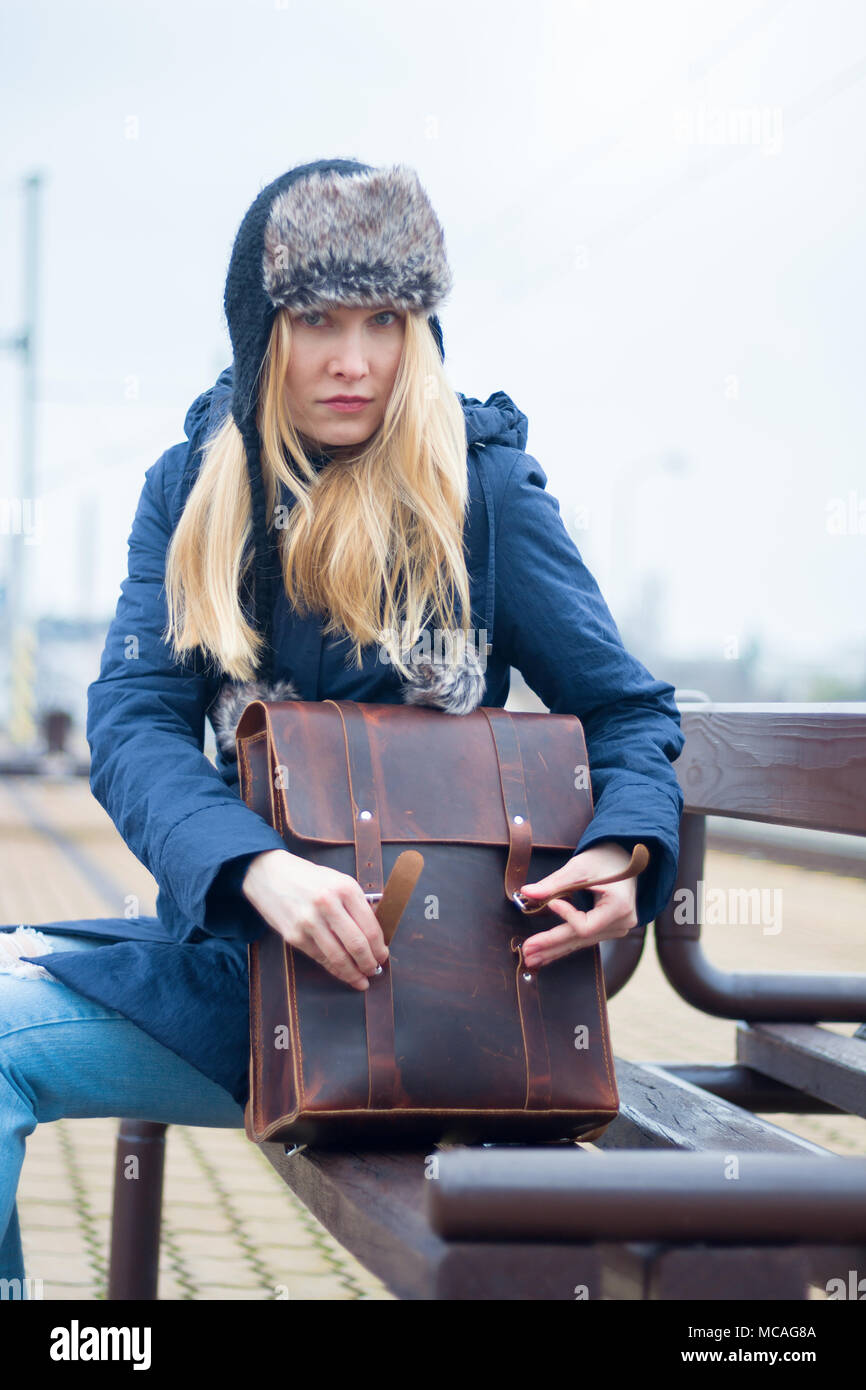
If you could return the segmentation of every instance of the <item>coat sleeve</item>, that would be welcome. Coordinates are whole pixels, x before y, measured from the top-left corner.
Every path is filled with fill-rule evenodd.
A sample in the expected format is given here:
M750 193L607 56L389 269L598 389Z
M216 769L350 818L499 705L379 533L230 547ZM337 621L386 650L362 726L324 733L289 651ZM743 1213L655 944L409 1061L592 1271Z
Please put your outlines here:
M547 476L536 460L522 452L510 471L498 510L496 526L496 574L495 645L552 712L577 714L584 727L595 815L576 846L575 854L608 839L632 849L639 840L648 846L651 863L637 880L636 907L640 926L651 922L668 902L674 889L679 850L679 826L684 800L673 766L685 743L672 684L653 678L648 669L627 651L597 584L564 526L557 500L546 491Z
M243 880L250 863L259 851L240 855L225 862L216 875L206 896L205 905L204 927L211 935L224 935L238 926L242 929L237 935L242 935L249 941L257 939L267 931L267 924L242 892Z
M166 552L172 528L165 490L166 463L171 450L148 469L129 537L128 571L103 650L99 676L87 689L87 737L91 753L90 787L124 840L190 925L182 940L199 926L216 936L250 941L268 928L258 913L256 930L249 915L223 913L208 892L222 865L240 855L286 847L281 837L228 786L204 752L205 714L220 679L195 673L196 662L176 663L163 636L168 621L164 587Z

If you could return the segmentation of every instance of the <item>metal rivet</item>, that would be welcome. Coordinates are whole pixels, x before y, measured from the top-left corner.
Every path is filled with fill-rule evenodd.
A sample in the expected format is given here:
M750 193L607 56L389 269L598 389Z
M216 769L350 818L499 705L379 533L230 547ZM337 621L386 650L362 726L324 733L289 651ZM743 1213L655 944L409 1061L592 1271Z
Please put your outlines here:
M381 964L376 967L375 972L372 972L374 976L377 975L381 975L383 972L383 968Z
M372 811L364 810L359 813L359 819L364 820L368 820L372 818Z
M524 824L524 818L519 815L515 815L513 818L513 824Z
M531 982L533 978L532 973L524 972L523 977L524 981Z

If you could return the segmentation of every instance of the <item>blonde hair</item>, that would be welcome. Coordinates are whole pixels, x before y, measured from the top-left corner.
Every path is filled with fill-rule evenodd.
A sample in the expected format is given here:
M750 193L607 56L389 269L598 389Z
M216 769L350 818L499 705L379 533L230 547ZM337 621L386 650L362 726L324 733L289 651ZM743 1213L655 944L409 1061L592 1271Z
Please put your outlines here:
M462 541L468 490L466 429L462 408L449 382L424 313L406 312L402 355L382 424L370 440L356 447L332 450L332 461L318 472L310 461L287 409L283 387L293 343L290 313L278 310L261 370L257 414L268 523L278 534L284 585L290 603L302 614L313 612L328 618L323 632L351 636L356 667L362 664L362 646L377 642L404 677L409 671L402 657L428 623L450 636L468 632L471 597ZM176 659L197 647L214 658L226 675L239 682L254 679L264 639L247 621L240 603L240 585L251 564L252 514L246 455L240 432L231 413L206 443L202 465L168 547L165 576L168 622L164 634ZM294 497L294 505L281 504L280 484ZM462 612L460 623L455 618L454 590Z

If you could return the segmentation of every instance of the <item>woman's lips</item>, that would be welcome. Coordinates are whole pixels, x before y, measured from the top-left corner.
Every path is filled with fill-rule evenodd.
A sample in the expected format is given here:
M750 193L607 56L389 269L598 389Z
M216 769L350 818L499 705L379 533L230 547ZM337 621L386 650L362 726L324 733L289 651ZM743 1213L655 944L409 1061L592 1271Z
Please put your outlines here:
M355 402L335 400L322 402L330 409L345 413L353 413L363 410L370 402L367 400L355 401Z

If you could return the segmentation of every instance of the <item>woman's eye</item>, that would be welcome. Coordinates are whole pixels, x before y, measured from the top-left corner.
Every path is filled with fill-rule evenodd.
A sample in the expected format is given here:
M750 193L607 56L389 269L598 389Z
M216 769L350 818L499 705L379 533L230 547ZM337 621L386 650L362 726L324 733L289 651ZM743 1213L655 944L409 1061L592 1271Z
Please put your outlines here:
M312 320L322 320L323 318L321 311L313 311L311 310L299 315L296 321L311 327L319 326L318 322L312 322ZM374 320L378 321L384 319L396 321L397 315L395 311L381 311L374 316ZM377 326L391 326L390 322L388 323L378 323Z

